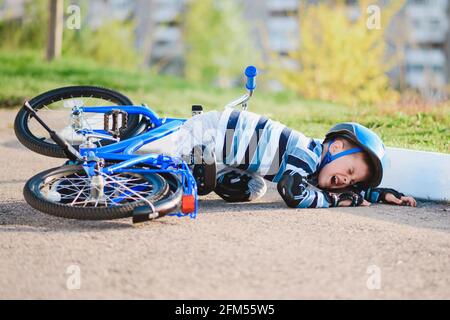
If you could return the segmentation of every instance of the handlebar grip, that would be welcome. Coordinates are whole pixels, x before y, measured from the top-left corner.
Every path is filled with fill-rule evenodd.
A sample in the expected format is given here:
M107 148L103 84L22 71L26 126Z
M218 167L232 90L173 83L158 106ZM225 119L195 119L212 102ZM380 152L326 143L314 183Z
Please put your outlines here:
M254 90L256 87L256 77L258 73L256 67L252 66L248 66L245 71L245 74L247 78L246 88L249 90Z

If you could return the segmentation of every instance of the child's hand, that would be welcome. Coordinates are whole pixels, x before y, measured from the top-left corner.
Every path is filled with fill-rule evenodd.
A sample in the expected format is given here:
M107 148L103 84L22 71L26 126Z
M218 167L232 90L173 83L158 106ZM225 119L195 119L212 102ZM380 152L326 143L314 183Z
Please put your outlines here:
M327 193L331 208L332 207L347 207L366 206L370 205L363 197L362 195L357 193L346 191L347 192L337 193Z
M402 193L390 188L381 188L377 189L380 190L380 194L379 201L380 201L387 204L402 205L416 207L417 204L415 199L409 196L406 196Z
M400 196L400 198L397 198L394 194L390 193L386 193L384 199L386 203L398 205L403 205L407 206L416 207L417 205L416 201L413 197L407 196Z
M341 201L338 206L341 207L350 207L352 205L352 201L350 200L343 200L345 201ZM367 207L371 205L371 203L365 200L363 200L363 202L359 205L361 206L365 206Z

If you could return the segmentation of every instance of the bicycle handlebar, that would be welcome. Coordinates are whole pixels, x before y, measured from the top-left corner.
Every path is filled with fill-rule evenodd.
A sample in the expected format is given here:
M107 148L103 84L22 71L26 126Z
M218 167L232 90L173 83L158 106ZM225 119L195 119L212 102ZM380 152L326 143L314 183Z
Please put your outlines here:
M256 67L252 66L248 66L245 71L245 74L247 78L246 88L251 91L255 90L256 86L256 77L258 73Z

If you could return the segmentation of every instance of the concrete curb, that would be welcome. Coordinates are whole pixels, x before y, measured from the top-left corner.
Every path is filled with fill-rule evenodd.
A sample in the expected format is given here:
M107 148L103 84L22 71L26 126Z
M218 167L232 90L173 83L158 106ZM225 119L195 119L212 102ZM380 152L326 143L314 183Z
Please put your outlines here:
M386 163L384 177L380 186L394 188L404 193L420 199L450 202L450 154L420 151L396 148L387 148L387 155L388 159Z

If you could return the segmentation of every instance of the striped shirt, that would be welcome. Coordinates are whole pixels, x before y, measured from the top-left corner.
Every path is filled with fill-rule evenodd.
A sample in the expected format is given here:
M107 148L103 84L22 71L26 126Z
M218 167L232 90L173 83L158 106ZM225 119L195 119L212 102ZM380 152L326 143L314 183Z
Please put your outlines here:
M257 174L272 182L278 182L286 171L291 170L297 172L306 177L316 172L321 161L322 147L320 140L309 138L297 131L291 129L280 123L250 112L231 109L227 109L220 115L217 131L215 149L217 161L226 165ZM330 207L322 190L309 186L299 197L300 203L299 208Z

